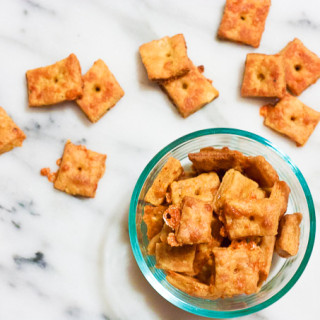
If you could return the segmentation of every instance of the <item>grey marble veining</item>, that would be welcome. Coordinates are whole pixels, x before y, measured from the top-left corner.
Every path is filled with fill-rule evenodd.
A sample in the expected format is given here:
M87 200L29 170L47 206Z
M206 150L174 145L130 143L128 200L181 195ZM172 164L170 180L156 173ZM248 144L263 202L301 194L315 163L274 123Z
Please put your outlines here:
M216 40L216 33L222 14L225 0L209 1L132 0L114 1L107 0L77 1L12 0L0 2L0 103L28 136L23 146L0 156L0 319L9 320L25 319L40 320L119 320L136 319L197 320L204 319L174 307L155 292L142 275L131 252L127 223L130 197L137 179L146 165L159 150L178 137L196 130L213 127L230 127L252 131L270 140L293 159L304 175L314 197L317 215L320 208L320 179L319 158L320 128L316 129L306 146L298 149L292 142L263 126L259 108L266 100L241 98L239 93L245 57L248 52L277 53L296 36L309 48L320 56L320 3L316 0L303 1L293 0L273 1L259 49ZM46 108L28 109L25 74L26 70L50 64L66 57L72 52L78 56L84 74L99 57L105 61L125 91L125 97L96 124L91 124L75 103L69 102ZM189 118L182 119L163 92L156 85L149 82L137 50L142 43L177 33L184 33L187 43L189 56L196 65L204 65L206 75L220 92L219 98ZM105 174L99 185L95 199L78 199L58 191L40 173L40 168L47 167L56 170L56 160L61 157L64 145L68 139L77 144L85 144L88 148L108 155ZM282 299L261 312L241 318L247 320L318 319L318 288L320 281L319 239L315 240L314 253L301 279ZM320 112L320 81L305 91L299 98L305 103Z

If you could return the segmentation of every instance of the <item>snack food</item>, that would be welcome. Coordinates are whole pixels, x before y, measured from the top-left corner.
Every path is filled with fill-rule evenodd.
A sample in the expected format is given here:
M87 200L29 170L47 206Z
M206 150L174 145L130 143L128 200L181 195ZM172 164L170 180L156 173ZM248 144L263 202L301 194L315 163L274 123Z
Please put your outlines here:
M82 110L87 116L91 122L96 122L109 110L119 101L124 94L124 92L120 86L116 79L107 66L100 58L99 60L95 61L93 65L83 77L83 81L84 85L82 97L76 100L77 104L79 105Z
M269 10L271 4L271 0L226 0L226 3L222 20L218 32L218 38L225 39L246 44L256 48L259 47L263 31L264 31L265 23Z
M189 154L189 158L195 161L194 172L182 172L172 181L172 174L166 181L171 181L161 188L162 202L152 209L150 205L145 206L146 221L148 230L154 231L148 247L148 254L155 255L157 268L163 269L167 275L167 281L177 288L188 294L205 299L217 299L242 294L250 294L258 292L269 275L280 218L287 219L286 213L290 189L284 181L280 181L277 173L268 161L261 156L246 156L241 153L227 148L219 149L209 147L203 149L198 153ZM150 219L151 210L159 212L154 220ZM161 169L154 182L164 175ZM222 183L213 180L219 176ZM163 222L160 221L160 216L163 211ZM202 197L195 190L203 192ZM223 164L222 155L227 163ZM216 171L209 171L213 166ZM176 158L175 166L179 167ZM295 237L299 238L299 234L295 233ZM256 180L252 180L247 173ZM217 163L221 163L220 169Z
M249 53L247 55L243 80L241 91L241 95L244 97L272 97L281 98L285 95L286 91L285 68L284 70L283 57L280 55L267 55L263 54Z
M180 114L185 118L202 108L202 107L215 99L219 96L219 92L213 87L211 81L204 77L202 73L205 69L202 67L196 67L191 63L190 71L185 75L175 79L162 82L160 85L168 95L173 102L177 108Z
M285 135L296 142L297 146L303 146L307 141L317 125L320 119L320 113L305 105L297 98L287 93L283 98L274 105L269 104L261 107L260 109L260 113L264 118L264 124L274 130Z
M302 218L302 213L295 213L293 214L288 214L283 216L280 221L279 229L279 233L277 237L275 251L282 257L287 258L296 255L298 252L299 246L300 230L299 226L301 222Z
M195 67L187 55L186 45L183 34L178 34L172 37L167 36L159 40L155 40L145 44L141 45L139 51L144 65L147 71L149 80L156 80L177 108L180 114L185 118L192 114L219 96L219 92L212 86L212 81L203 76L204 66Z
M280 52L284 59L285 70L286 74L286 80L287 86L291 92L295 95L299 95L308 87L312 84L316 82L320 76L320 58L314 53L307 49L299 39L295 38L293 41L289 42L287 46Z
M89 150L85 146L79 145L74 145L68 140L65 145L64 152L61 161L57 161L60 167L53 182L56 189L60 190L72 195L94 198L98 184L98 182L103 175L105 170L106 155ZM46 175L48 174L47 170L41 170L41 175Z
M37 107L55 104L68 100L74 100L78 98L82 95L83 81L82 83L81 69L80 64L77 58L74 54L70 54L68 57L52 65L27 71L26 74L28 89L28 99L30 107Z
M185 40L183 34L178 34L171 37L166 36L160 39L151 41L140 46L139 51L144 65L147 71L149 80L165 80L176 77L182 76L190 70L190 62L187 53L187 49Z
M13 148L22 146L23 141L26 137L24 133L13 121L2 107L0 107L0 154L7 152L13 149Z

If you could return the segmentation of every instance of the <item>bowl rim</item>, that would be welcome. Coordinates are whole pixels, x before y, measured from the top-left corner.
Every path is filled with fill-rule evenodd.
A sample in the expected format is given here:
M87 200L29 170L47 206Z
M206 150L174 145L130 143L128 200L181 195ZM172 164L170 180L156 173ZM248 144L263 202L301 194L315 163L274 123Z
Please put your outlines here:
M151 286L164 298L174 305L184 310L200 316L219 318L230 318L248 315L259 311L269 306L278 300L288 292L298 280L302 274L310 258L314 245L316 229L316 220L314 204L310 190L301 172L288 156L277 148L272 142L256 134L246 131L238 129L221 127L223 128L212 128L196 131L185 135L175 140L166 146L154 156L144 169L138 179L132 194L129 210L129 217L128 221L130 241L133 253L140 270ZM286 161L299 181L305 195L308 206L310 221L310 229L307 247L303 258L296 272L287 284L278 292L267 300L255 306L240 310L228 311L209 310L191 305L177 298L159 283L153 276L150 270L144 260L138 242L136 227L136 210L141 189L148 175L158 161L171 150L179 145L192 139L207 135L213 135L216 134L224 134L242 136L257 141L275 152L285 161Z

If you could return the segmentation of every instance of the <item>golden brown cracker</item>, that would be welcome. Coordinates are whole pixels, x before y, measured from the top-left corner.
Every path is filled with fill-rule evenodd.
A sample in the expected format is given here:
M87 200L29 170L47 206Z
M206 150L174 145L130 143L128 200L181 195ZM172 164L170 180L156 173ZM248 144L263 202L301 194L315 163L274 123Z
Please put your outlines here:
M178 243L183 244L193 244L206 243L211 242L212 238L211 231L212 211L213 211L212 207L207 203L191 197L185 197L184 200L181 215L180 223L175 233L176 238Z
M99 180L104 175L105 167L106 155L89 150L85 146L79 145L75 145L68 141L67 141L58 173L54 185L56 189L60 190L72 195L76 195L93 198L95 195Z
M209 286L192 277L174 272L169 271L167 276L166 278L169 283L180 290L192 296L198 297L201 298L208 298L210 295L210 291Z
M163 206L159 206L155 207L148 205L147 204L144 208L144 212L143 219L147 226L147 236L149 240L151 239L162 230L163 224L164 223L163 218L163 214L167 207Z
M215 261L215 271L214 286L216 291L220 292L222 297L229 297L240 294L251 294L257 292L259 289L257 285L259 278L259 269L261 261L261 249L253 242L245 243L247 242L241 242L235 246L233 245L227 248L214 248L213 250Z
M300 228L300 224L302 219L302 213L295 213L293 214L288 214L283 216L280 221L279 228L279 233L277 237L275 249L279 256L286 258L288 258L297 254L299 249Z
M247 158L240 152L235 150L231 150L227 147L221 148L221 149L210 147L201 149L199 153L189 153L188 156L189 159L193 164L194 169L198 172L222 171L226 171L232 168L241 172Z
M299 39L295 38L293 41L289 42L287 46L280 52L284 59L285 70L286 74L286 80L287 86L291 92L295 95L299 95L308 87L319 79L320 75L320 58L314 53L307 49Z
M268 198L263 199L258 199L254 200L248 199L233 199L226 202L223 209L223 214L225 223L225 227L230 239L235 239L256 236L271 236L277 234L279 220L281 213L281 207L278 202Z
M0 154L7 152L13 149L13 148L22 146L23 141L26 137L24 133L13 121L2 107L0 107Z
M177 205L181 205L182 201L185 196L190 196L197 199L210 203L213 201L214 195L217 190L219 186L220 182L218 175L214 171L209 173L205 173L201 174L196 177L181 180L171 183L170 190L171 188L171 199L173 204Z
M196 250L195 246L172 247L165 243L156 243L156 267L161 269L174 271L179 272L184 272L193 273L193 263L195 255L195 250Z
M259 186L263 188L269 188L273 186L275 182L279 180L278 174L271 164L262 156L257 156L253 157L248 157L247 162L247 166L245 170L245 174L251 179L257 182L258 182Z
M249 53L247 55L243 80L241 91L241 95L244 97L274 97L281 98L285 95L286 91L285 70L282 56L278 55L267 55L263 54Z
M261 107L260 109L260 113L264 118L264 124L274 130L288 137L292 140L296 142L297 146L303 146L307 141L317 125L320 119L320 113L302 103L299 99L287 93L275 106L269 104Z
M55 104L67 100L74 100L80 97L83 91L83 86L80 63L74 54L70 54L68 57L52 65L27 71L26 74L28 90L29 107L37 107Z
M218 32L218 36L219 38L246 44L256 48L259 47L261 38L265 27L265 23L269 10L271 4L271 0L227 0L226 3L221 23Z
M183 171L180 161L172 157L169 157L166 163L160 171L153 182L152 186L150 188L147 192L145 196L144 200L156 206L160 205L164 201L166 194L168 188L171 183L179 178Z
M100 59L95 61L93 65L83 77L84 88L82 97L76 100L77 103L87 116L91 122L96 122L121 99L124 94L124 92L114 76L104 62Z
M261 287L263 283L267 278L269 274L271 266L274 251L276 236L263 236L259 245L260 249L261 247L262 255L262 263L260 267L259 274L259 279L258 286Z
M226 173L223 178L218 190L215 196L213 204L214 211L219 215L223 209L225 202L231 199L243 199L247 198L251 199L256 197L252 197L252 193L255 193L258 188L258 184L254 181L248 178L243 175L238 171L233 169L229 169Z
M187 53L187 49L185 40L183 34L178 34L171 37L167 36L158 40L154 40L148 43L146 43L140 46L139 51L144 65L147 71L149 80L164 80L184 75L190 70L190 62Z
M287 211L288 201L291 190L287 183L284 181L277 181L271 190L270 199L274 200L278 202L280 207L280 217Z
M214 88L209 80L201 73L197 67L191 65L191 70L185 75L176 79L171 80L160 83L162 87L177 108L180 114L185 118L202 108L205 105L212 101L219 96L219 92Z

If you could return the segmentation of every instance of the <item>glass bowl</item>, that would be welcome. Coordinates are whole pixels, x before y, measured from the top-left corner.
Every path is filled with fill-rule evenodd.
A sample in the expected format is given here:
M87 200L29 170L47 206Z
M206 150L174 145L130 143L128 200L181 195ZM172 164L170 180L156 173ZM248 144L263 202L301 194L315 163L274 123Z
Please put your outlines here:
M129 233L132 249L136 260L144 276L156 291L175 306L192 313L203 316L217 318L229 318L246 315L259 311L275 302L291 289L303 272L309 260L314 244L316 221L313 200L309 189L305 180L299 169L293 164L289 157L281 152L269 141L252 133L235 129L223 128L216 128L197 131L184 136L174 141L160 151L148 164L137 181L131 200L129 214ZM156 176L167 160L170 155L180 160L183 166L191 165L188 159L188 152L198 152L201 148L210 146L220 148L225 146L251 156L261 155L265 157L277 171L280 179L286 181L291 189L287 213L301 212L304 216L301 224L300 247L297 255L288 259L283 259L274 255L269 277L258 293L250 295L242 295L231 298L212 300L193 297L177 289L166 281L166 275L164 271L155 267L155 257L147 254L148 240L146 234L146 225L142 220L145 203L143 199Z

